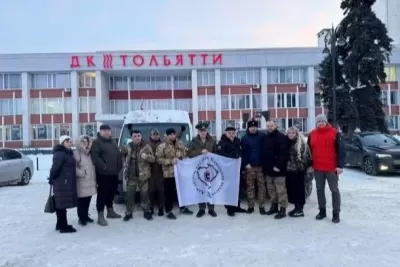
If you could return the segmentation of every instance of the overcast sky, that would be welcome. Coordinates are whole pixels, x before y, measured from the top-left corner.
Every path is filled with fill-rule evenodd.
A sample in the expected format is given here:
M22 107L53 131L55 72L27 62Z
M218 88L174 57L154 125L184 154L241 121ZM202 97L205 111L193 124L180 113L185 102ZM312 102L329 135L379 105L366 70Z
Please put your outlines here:
M230 48L274 47L317 46L316 32L340 21L342 14L340 7L341 0L197 0L40 0L5 0L0 9L0 28L1 32L0 53L57 52L88 52L98 50L180 49L207 49Z

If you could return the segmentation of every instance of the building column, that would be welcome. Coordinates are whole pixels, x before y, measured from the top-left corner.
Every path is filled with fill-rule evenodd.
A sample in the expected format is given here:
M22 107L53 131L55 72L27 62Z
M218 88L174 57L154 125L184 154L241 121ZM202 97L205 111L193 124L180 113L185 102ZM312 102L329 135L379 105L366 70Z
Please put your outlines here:
M175 97L174 92L175 94L174 81L174 76L172 76L170 77L171 81L170 80L171 84L171 109L174 110L175 110Z
M314 66L309 66L307 70L307 102L308 110L307 129L309 133L315 126L315 116L316 118L315 109L315 79Z
M70 75L71 94L72 114L72 131L71 136L73 140L76 140L79 136L79 127L80 129L79 120L79 76L77 72L76 71L72 71Z
M198 87L197 74L197 70L193 69L192 68L191 75L191 79L192 97L192 122L193 126L198 124Z
M106 75L104 75L102 71L96 71L96 114L105 114L110 113L109 92L109 81ZM98 121L97 122L97 129L99 132L99 127L101 126L102 122Z
M30 91L31 87L30 80L30 74L26 72L21 73L22 85L22 131L23 147L29 147L31 144L31 140L32 136L31 134L32 130L31 121L31 110Z
M221 86L220 69L215 69L215 91L216 111L215 109L216 115L216 136L218 140L221 137L222 133L222 127L221 129L222 121L222 116L221 112L222 108L221 97Z
M261 85L261 110L264 111L268 110L268 72L267 68L261 68L261 73L260 71L261 77L260 76ZM261 127L262 129L266 129L266 121L262 116L261 121Z

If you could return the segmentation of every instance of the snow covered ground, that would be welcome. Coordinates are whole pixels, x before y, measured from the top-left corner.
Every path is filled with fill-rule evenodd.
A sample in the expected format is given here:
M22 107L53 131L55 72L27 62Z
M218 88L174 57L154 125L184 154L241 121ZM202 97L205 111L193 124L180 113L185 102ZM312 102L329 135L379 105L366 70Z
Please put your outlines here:
M94 266L98 267L169 266L228 266L263 266L352 267L368 267L399 266L400 245L400 177L368 177L357 170L346 169L340 180L342 199L341 223L337 225L331 223L330 208L328 219L319 222L314 220L317 210L315 189L305 208L306 217L298 219L286 218L279 221L267 216L240 214L234 218L227 217L223 208L218 208L219 216L216 218L206 217L198 219L193 216L180 216L176 222L157 217L151 222L144 221L138 207L134 220L127 223L120 220L109 220L109 226L104 228L95 224L84 227L77 226L76 209L68 211L70 223L77 227L78 232L74 234L61 234L55 231L55 215L45 214L43 210L49 187L46 179L50 165L51 156L40 156L40 170L36 172L31 184L25 187L0 187L0 267L53 267ZM91 207L92 218L96 218L94 200ZM123 213L124 206L116 206L117 211ZM328 202L330 206L330 194L327 188Z

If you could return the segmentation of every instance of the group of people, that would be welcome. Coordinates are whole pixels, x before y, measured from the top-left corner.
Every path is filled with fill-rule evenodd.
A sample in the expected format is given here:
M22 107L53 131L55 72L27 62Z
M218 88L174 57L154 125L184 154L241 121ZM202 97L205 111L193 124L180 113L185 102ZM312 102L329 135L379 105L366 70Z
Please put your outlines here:
M236 137L236 127L227 127L219 142L215 141L209 133L207 123L199 123L196 127L198 133L186 147L173 128L167 129L163 141L157 129L152 130L149 140L144 141L139 130L131 129L131 142L120 150L111 136L111 128L107 125L102 125L96 139L81 135L76 142L76 150L72 151L72 139L68 136L61 136L58 144L53 149L53 162L50 172L49 181L52 186L57 218L56 229L62 233L77 232L67 219L67 209L77 207L79 224L83 226L95 221L89 217L89 206L93 195L97 194L96 208L98 213L97 223L102 226L108 225L106 218L128 221L132 219L136 192L140 191L140 202L145 220L152 220L157 207L158 215L173 220L177 218L173 211L174 202L177 198L174 169L175 164L186 157L193 158L205 153L213 153L230 158L241 158L247 199L247 209L242 208L240 202L235 206L225 206L228 216L233 216L237 213L254 213L256 198L260 215L273 215L277 219L285 218L288 203L294 204L294 209L287 213L292 217L304 217L303 208L306 202L304 182L307 172L313 172L316 184L319 209L316 219L321 220L327 217L326 208L325 185L327 181L332 194L332 222L340 223L340 194L338 186L338 179L343 170L344 156L339 132L328 123L325 115L321 114L316 117L316 127L309 135L307 140L296 127L290 127L285 134L279 131L274 120L267 120L267 135L258 131L258 121L250 120L247 124L247 134L240 140ZM113 201L118 189L118 176L121 171L126 185L125 194L126 211L124 217L117 213L113 208ZM207 203L199 203L196 217L203 217L207 213L213 217L218 217L213 204ZM179 210L181 214L191 215L195 213L187 207L181 206ZM266 211L265 204L268 197L272 205Z

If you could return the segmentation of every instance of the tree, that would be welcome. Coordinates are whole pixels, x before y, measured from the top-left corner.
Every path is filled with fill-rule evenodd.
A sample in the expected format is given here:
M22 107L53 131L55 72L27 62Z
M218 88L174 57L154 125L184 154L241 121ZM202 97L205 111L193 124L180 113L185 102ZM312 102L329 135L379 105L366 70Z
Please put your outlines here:
M376 130L380 131L387 132L387 125L381 99L381 92L380 83L385 83L386 75L384 69L385 63L389 62L389 58L392 48L391 44L393 40L389 37L386 27L376 16L371 7L377 0L343 0L341 4L345 16L340 25L340 31L348 42L344 47L338 47L339 62L343 62L341 69L342 76L349 89L350 94L350 98L357 111L358 119L358 125L362 131L372 131Z
M337 123L341 128L346 127L353 130L356 128L357 118L357 112L353 105L349 94L350 90L342 76L342 66L338 62L338 57L335 58L336 70L336 84L335 88L336 92L336 113ZM333 82L332 77L332 55L330 54L325 57L325 59L319 64L319 79L318 84L322 92L322 97L324 106L328 109L328 121L333 121L333 90L332 86Z

